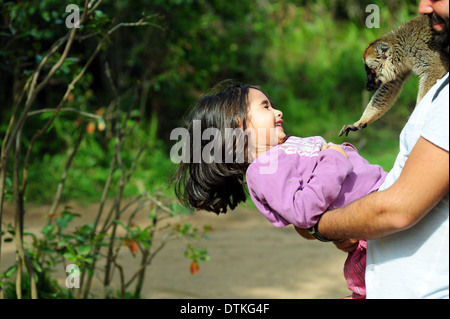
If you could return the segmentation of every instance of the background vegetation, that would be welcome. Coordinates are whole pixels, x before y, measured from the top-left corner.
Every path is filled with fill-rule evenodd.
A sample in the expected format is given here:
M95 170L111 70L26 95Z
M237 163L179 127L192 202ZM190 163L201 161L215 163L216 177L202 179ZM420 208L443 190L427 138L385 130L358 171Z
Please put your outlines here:
M104 26L115 21L131 21L144 15L153 15L152 21L156 26L117 30L111 37L111 43L92 64L69 98L66 106L88 112L102 114L111 102L112 93L105 76L105 62L109 63L120 93L124 94L137 84L142 93L138 102L140 115L143 119L133 138L150 141L136 174L138 180L150 188L164 187L172 165L168 158L169 150L173 142L169 140L170 130L180 125L180 119L188 107L203 93L219 81L230 78L259 85L265 90L283 111L289 133L302 136L320 135L337 143L343 140L336 137L341 127L358 119L370 96L364 89L365 75L361 56L366 44L416 14L416 4L409 1L322 1L282 0L278 1L166 0L146 0L128 1L104 1L98 13ZM57 0L7 2L1 4L2 20L0 39L0 132L3 137L12 111L12 102L30 73L54 41L68 31L65 25L65 2ZM74 147L77 137L75 132L82 116L64 111L53 124L45 137L37 141L33 151L26 199L36 202L50 202L64 168L68 150ZM110 129L98 130L92 130L81 143L78 156L69 172L62 198L95 201L108 172L108 161L113 151L106 142ZM347 140L356 144L368 159L389 169L394 159L399 131L414 105L417 81L410 80L395 106L386 116L363 132L350 134ZM87 54L93 47L93 39L74 44L67 61L59 71L58 77L38 97L33 108L54 107L64 91L64 86L87 58ZM381 10L380 29L370 29L365 26L365 6L370 3L377 3ZM27 122L23 136L26 144L33 132L45 123L51 115L45 113L31 117ZM126 191L128 196L137 190L133 183ZM82 6L81 1L65 1Z
M53 201L63 174L67 171L64 187L60 195L60 201L100 202L105 183L110 182L112 188L120 191L107 193L109 197L132 197L144 190L171 192L167 187L167 179L174 167L169 158L169 149L175 143L168 138L172 129L181 125L181 119L189 106L212 86L226 78L258 85L266 91L284 113L285 125L289 134L302 136L321 135L331 142L340 143L345 139L336 137L342 126L358 120L371 95L365 91L365 74L361 56L364 49L371 41L417 14L417 3L409 0L388 1L384 0L254 0L250 1L226 0L104 0L83 27L64 61L33 102L23 127L17 157L24 166L27 149L34 143L30 156L26 188L23 188L23 199L28 202L49 203ZM84 8L84 1L38 0L23 1L17 0L0 3L0 140L2 144L18 97L52 45L67 34L65 7L72 2ZM393 109L383 118L359 133L351 133L346 140L356 145L368 160L390 170L397 152L398 134L415 104L417 78L409 79ZM64 108L43 136L32 142L35 132L45 126L54 113L41 110L57 108L69 84L88 61L101 39L106 41L85 72L64 100ZM116 123L124 123L123 129L128 131L127 142L120 145L121 162L133 170L133 175L125 187L120 169L110 174L111 161L117 154ZM376 3L381 11L379 28L366 28L366 5ZM12 156L2 168L6 174L5 183L6 200L13 198L13 160ZM130 28L119 28L109 35L106 31L121 22L135 22L144 17L146 25ZM51 56L42 69L48 73L62 55L62 49ZM66 171L67 162L75 149L77 154ZM22 171L17 178L24 179Z

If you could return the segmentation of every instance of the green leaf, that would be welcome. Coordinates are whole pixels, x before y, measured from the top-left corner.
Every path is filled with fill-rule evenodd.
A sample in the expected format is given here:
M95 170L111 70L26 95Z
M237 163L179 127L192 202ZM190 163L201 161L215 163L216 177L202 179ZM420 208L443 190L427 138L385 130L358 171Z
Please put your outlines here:
M193 214L193 210L177 203L171 203L170 208L171 206L172 216L175 216L179 214L185 216L188 214Z
M117 219L114 219L113 222L120 225L126 229L128 228L119 220Z
M141 243L144 247L147 251L151 246L152 242L150 241L141 241Z
M156 219L157 215L155 212L153 212L149 214L148 217L149 220L154 221Z
M40 248L40 253L45 253L50 254L54 253L54 250L49 247L44 247Z
M94 241L99 242L108 235L107 233L103 233L98 235L94 238Z
M76 256L76 252L74 248L71 246L67 246L68 251L73 255Z
M47 225L42 228L41 233L45 236L46 236L50 235L53 231L55 227L55 225L53 224L49 224L51 225Z
M68 251L69 252L65 252L63 255L63 257L70 261L75 261L77 260L77 256L72 253Z
M1 274L0 278L7 278L14 274L17 270L17 265L12 265L14 266L9 267L6 271Z
M80 245L78 248L78 253L83 256L87 256L91 251L92 250L92 246L90 245Z
M69 225L68 224L67 220L61 218L57 218L59 219L56 219L56 224L61 228L65 228Z
M34 268L37 272L42 273L43 271L42 267L41 266L36 260L32 260L31 262Z
M74 237L77 241L81 243L86 241L86 238L82 236L76 235Z
M38 240L37 236L33 233L29 232L23 232L23 235L26 236L30 236L34 239L32 240L36 240L37 241Z
M67 209L71 207L66 207L66 211L65 209L61 214L61 218L65 220L69 223L70 222L76 217L80 217L82 215L75 213L73 213L67 210Z

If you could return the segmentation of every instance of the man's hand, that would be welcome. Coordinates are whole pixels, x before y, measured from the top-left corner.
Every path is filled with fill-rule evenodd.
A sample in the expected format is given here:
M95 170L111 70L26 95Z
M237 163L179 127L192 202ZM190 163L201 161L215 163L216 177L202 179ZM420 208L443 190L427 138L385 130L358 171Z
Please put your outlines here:
M349 239L344 239L346 240L342 240L334 242L333 243L337 248L345 252L349 253L354 251L357 249L359 242L359 240Z
M305 229L299 228L295 226L294 227L298 234L299 234L304 238L310 240L315 240L315 237L309 234L309 232Z
M329 149L333 149L339 152L347 158L348 158L348 156L345 151L341 146L334 144L325 144L321 147L321 151L323 151Z

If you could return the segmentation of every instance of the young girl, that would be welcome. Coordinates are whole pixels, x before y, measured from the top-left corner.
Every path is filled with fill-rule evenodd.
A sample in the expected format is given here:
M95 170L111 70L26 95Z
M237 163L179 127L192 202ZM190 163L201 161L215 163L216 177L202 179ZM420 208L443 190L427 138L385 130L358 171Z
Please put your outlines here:
M308 229L313 236L323 241L330 240L320 235L314 227L324 212L347 204L369 193L377 190L384 180L386 174L380 166L372 165L359 155L355 147L348 143L340 145L329 144L321 137L287 137L283 128L282 112L276 109L270 99L258 88L253 86L234 84L200 99L193 109L187 124L191 137L185 143L198 146L186 147L190 150L188 158L181 162L173 178L177 196L185 205L217 213L226 213L228 207L233 209L246 199L244 176L252 199L261 213L276 227L283 227L291 224L300 229ZM353 298L365 298L365 286L364 282L366 241L360 241L357 249L348 256L344 268L344 273ZM214 154L214 161L211 157L194 160L195 156L207 154L206 149L211 150L211 142L207 140L194 141L195 123L202 128L214 128L223 133L228 129L235 132L230 141L230 134L211 134L215 139L219 138L221 154Z

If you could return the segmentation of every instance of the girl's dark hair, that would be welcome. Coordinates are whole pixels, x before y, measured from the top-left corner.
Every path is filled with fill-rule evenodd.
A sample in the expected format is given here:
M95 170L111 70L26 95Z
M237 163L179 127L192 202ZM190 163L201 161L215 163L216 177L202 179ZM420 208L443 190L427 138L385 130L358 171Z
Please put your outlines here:
M226 213L229 206L233 210L238 204L246 200L244 176L248 166L247 149L247 139L244 133L246 126L246 116L249 109L248 93L250 88L260 89L255 86L223 82L211 91L208 95L203 97L193 106L186 122L186 126L189 132L189 137L186 148L189 152L188 160L180 163L172 179L175 186L175 194L184 205L194 208L218 213ZM208 140L194 141L194 121L201 124L201 131L210 128L216 128L220 133L221 160L206 161L202 158L198 161L193 160L203 154L204 148L212 141ZM230 141L230 135L226 136L226 131L230 132L231 128L234 133ZM193 149L197 143L199 147Z

